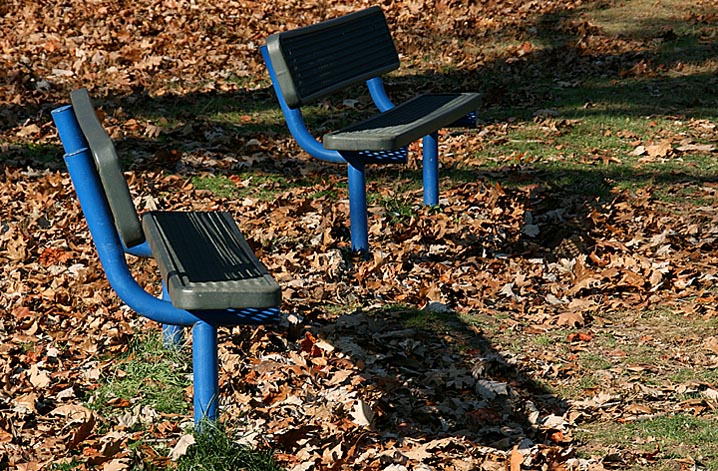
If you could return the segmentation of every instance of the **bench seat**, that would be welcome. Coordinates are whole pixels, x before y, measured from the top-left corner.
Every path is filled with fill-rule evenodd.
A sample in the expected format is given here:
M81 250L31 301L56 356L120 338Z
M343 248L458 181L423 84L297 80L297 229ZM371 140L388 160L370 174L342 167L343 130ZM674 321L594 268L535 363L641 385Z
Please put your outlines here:
M409 144L436 130L450 125L476 109L480 103L480 95L473 93L459 93L457 94L435 94L418 96L387 111L376 115L369 119L323 136L323 146L328 149L342 151L371 151L392 150Z
M238 228L229 212L185 212L153 211L142 215L143 230L168 290L171 302L177 308L189 310L213 310L249 308L265 308L279 305L281 301L280 287L259 261Z

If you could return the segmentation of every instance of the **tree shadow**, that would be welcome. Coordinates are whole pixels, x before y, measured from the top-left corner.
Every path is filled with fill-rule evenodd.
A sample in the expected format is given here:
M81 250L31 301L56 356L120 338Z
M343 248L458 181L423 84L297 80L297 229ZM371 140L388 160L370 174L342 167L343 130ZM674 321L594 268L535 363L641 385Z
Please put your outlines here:
M718 82L713 73L692 74L687 66L683 75L665 73L666 69L716 56L718 44L695 33L677 35L668 20L660 28L644 19L632 22L631 37L646 37L658 29L662 31L653 48L639 51L593 52L586 44L601 31L581 19L580 11L605 7L605 2L597 1L585 5L579 11L557 8L539 16L528 16L519 27L516 39L545 45L498 56L485 63L473 64L466 68L454 67L439 72L388 76L388 90L398 101L421 92L462 90L482 92L485 98L479 114L484 121L512 118L529 119L537 109L554 106L558 102L575 117L601 113L616 116L658 115L715 116L716 97L713 91ZM258 139L266 148L289 137L271 88L261 88L150 96L141 88L129 94L94 97L110 116L122 110L118 118L125 121L136 118L148 120L156 129L129 132L132 137L118 136L117 147L142 158L139 167L172 169L173 160L163 161L168 150L191 151L198 149L239 158L251 157L258 150L247 144ZM36 93L35 104L22 108L7 106L0 113L0 130L13 129L19 121L37 124L42 128L51 126L49 112L64 101L57 99L61 92L55 91L44 97ZM353 93L344 93L322 103L308 116L309 125L321 134L351 121L346 115L362 116L364 103L360 101L358 112L342 105L345 98L357 98ZM56 156L41 158L51 154L60 155L59 147L47 142L39 147L16 150L9 155L12 165L43 164L56 168ZM470 39L483 32L468 29L444 32L441 41ZM685 21L713 21L699 16ZM15 83L19 78L7 76L4 81ZM256 121L250 120L252 114L265 116ZM290 152L300 152L294 146Z

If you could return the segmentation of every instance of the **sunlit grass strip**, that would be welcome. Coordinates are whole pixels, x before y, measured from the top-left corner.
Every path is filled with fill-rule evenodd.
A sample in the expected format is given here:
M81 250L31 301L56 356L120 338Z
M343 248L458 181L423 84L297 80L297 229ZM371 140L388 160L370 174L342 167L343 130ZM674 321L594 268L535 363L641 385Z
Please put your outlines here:
M178 459L176 471L219 471L232 470L255 471L279 471L283 470L276 464L271 450L258 451L239 443L233 435L220 423L202 422L195 433L195 443L189 446L186 454Z
M127 407L148 406L160 413L186 414L190 409L190 401L184 392L191 382L190 351L186 349L165 348L160 333L153 333L145 335L134 335L129 350L113 364L109 374L90 400L88 407L106 417L116 415Z
M685 413L672 415L666 415L624 424L610 423L598 423L591 425L578 434L585 441L634 450L635 456L649 456L650 469L661 470L677 469L674 460L685 460L694 459L700 461L703 469L718 469L718 420L714 417L698 417ZM621 469L645 469L637 465Z

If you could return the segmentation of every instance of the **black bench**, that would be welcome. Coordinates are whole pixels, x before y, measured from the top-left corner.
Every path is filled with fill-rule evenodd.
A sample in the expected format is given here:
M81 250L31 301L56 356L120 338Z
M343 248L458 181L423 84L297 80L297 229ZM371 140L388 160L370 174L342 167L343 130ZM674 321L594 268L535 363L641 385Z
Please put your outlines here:
M317 24L269 36L261 50L279 102L291 133L303 149L315 157L331 162L348 164L348 175L352 248L358 251L368 251L365 164L405 163L407 159L407 145L423 136L423 168L424 204L438 205L438 129L453 125L475 125L480 98L477 93L437 94L421 95L397 106L387 96L381 78L383 74L399 68L399 58L382 10L377 6ZM324 135L321 143L307 130L302 116L301 107L337 91L366 81L371 96L380 113L365 121Z
M271 323L279 320L280 288L254 254L230 214L226 212L186 212L150 211L138 216L112 142L98 119L86 89L71 92L71 104L52 111L66 153L65 161L105 272L110 283L121 299L135 311L166 326L180 326L166 330L174 337L182 326L193 326L194 415L196 424L203 418L216 419L218 394L217 326L224 325ZM137 284L129 270L125 253L154 258L161 272L163 288L163 300L154 297Z

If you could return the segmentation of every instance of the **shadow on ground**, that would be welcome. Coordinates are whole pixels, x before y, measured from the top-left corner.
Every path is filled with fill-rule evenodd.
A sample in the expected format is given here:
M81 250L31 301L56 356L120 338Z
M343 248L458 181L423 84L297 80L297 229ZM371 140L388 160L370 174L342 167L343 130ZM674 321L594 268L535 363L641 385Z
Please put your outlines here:
M568 407L563 400L532 379L523 374L515 359L495 350L478 325L466 324L440 304L434 302L436 309L380 308L338 317L336 323L320 326L317 332L361 367L366 391L377 391L374 406L376 412L375 427L381 433L415 438L434 439L450 435L467 438L479 444L506 450L527 438L535 442L545 442L541 424L549 416L562 415Z

